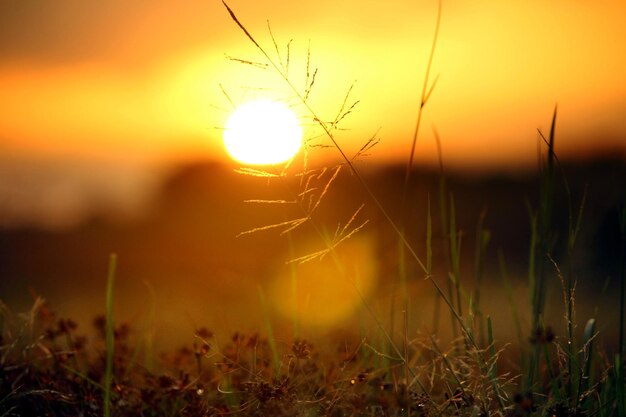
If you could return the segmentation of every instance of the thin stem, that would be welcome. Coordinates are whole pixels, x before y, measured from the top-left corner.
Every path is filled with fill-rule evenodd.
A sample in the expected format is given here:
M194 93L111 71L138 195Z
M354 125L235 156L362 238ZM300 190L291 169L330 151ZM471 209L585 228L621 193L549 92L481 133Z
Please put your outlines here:
M479 349L471 331L465 324L462 318L448 298L428 270L404 235L404 234L385 209L380 201L376 196L360 173L338 143L327 124L321 119L310 105L307 100L298 90L289 79L285 73L251 35L238 19L228 5L222 0L222 2L228 11L233 20L263 55L269 64L279 75L322 129L351 171L400 240L401 242L432 284L437 292L444 301L458 322L464 334L468 341L475 349ZM399 357L403 357L401 353L395 344L391 343ZM334 250L329 253L334 256ZM486 368L484 361L481 365ZM428 99L428 91L425 98ZM388 339L392 342L389 336L387 334ZM365 304L368 309L371 307Z
M462 319L448 298L443 292L440 286L433 278L409 242L408 242L403 233L388 213L360 173L338 143L330 129L317 114L307 101L293 84L282 70L252 36L238 19L228 5L222 0L222 2L228 11L233 20L263 55L272 68L277 72L322 129L351 171L385 219L406 249L428 278L461 325L466 335L471 338L472 344L477 347L474 342L471 334L464 324Z
M113 372L114 340L113 309L113 290L117 264L117 254L111 254L109 264L106 291L106 357L104 391L104 417L111 417L111 387Z
M434 34L423 83L419 108L416 122L408 161L406 167L406 168L402 202L402 206L404 209L408 192L410 178L414 163L415 150L420 128L424 108L436 83L436 80L429 89L429 79L439 34L442 6L442 1L438 0L438 9Z

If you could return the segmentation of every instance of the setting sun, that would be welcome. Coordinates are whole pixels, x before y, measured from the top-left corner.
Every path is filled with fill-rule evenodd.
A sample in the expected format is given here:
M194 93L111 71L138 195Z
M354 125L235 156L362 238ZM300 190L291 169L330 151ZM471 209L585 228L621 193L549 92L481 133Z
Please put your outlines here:
M302 130L298 118L292 110L282 103L268 100L257 100L240 105L229 118L224 133L224 145L229 155L238 162L257 165L282 163L293 157L301 147L302 141Z

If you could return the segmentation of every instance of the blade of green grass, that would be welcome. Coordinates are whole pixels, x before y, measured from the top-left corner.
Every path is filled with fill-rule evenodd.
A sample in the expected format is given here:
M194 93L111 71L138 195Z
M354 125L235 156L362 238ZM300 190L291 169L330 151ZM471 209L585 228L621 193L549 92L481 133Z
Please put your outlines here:
M296 263L290 263L289 267L290 269L291 288L293 301L294 304L292 322L292 330L293 338L295 339L299 338L300 330L299 304L298 291L298 280L297 267ZM291 259L295 258L295 254L293 241L291 233L287 233L287 237L288 241L290 258Z
M104 384L104 417L111 417L111 389L113 370L114 342L113 306L113 294L114 282L117 266L117 254L110 254L106 290L106 360Z
M492 322L491 317L487 316L487 326L489 349L489 356L494 360L489 370L489 374L492 386L497 397L498 402L501 408L505 409L504 399L499 386L498 379L497 354L495 348L495 342L493 334Z
M626 417L626 401L624 389L624 374L623 376L624 371L623 367L624 365L622 357L618 353L614 358L615 388L615 396L617 400L617 415L620 417Z
M621 234L621 247L619 271L620 291L619 316L619 353L616 362L616 366L619 370L617 376L617 385L618 411L620 417L626 417L626 391L624 375L624 325L624 309L626 306L624 302L626 286L626 255L626 200L619 214L619 223Z
M489 356L494 359L494 363L491 369L490 375L492 379L492 381L497 379L497 363L495 360L496 353L493 334L492 321L491 317L487 315L487 330L488 342Z
M461 290L460 273L460 262L461 234L457 232L456 213L456 209L454 195L450 192L450 220L449 237L451 266L451 276L452 274L456 298L456 309L459 315L463 318ZM454 302L454 295L452 299Z
M521 322L516 303L515 302L513 291L509 278L505 259L502 249L498 250L498 258L500 270L500 275L507 299L510 305L513 322L515 326L517 336L520 349L522 348L524 340ZM524 365L523 354L521 368L524 372Z
M477 319L478 329L474 329L478 334L478 339L481 346L485 346L485 339L482 315L482 311L480 306L481 296L481 291L484 272L485 254L491 236L489 231L484 229L484 221L486 214L486 209L483 209L480 214L476 230L475 245L475 257L474 272L475 286L473 298L473 306L472 310L474 315Z
M532 332L540 326L540 321L544 311L546 294L546 282L547 260L546 256L550 250L552 235L552 213L554 194L554 173L555 153L554 149L555 135L555 129L557 113L557 108L555 105L551 126L548 144L547 169L544 175L542 187L540 206L540 212L538 222L538 268L537 281L534 289L533 304L533 323Z
M411 173L413 168L416 145L419 134L420 127L423 114L423 110L436 84L437 78L429 87L429 79L435 52L437 44L441 20L442 2L441 0L438 3L438 10L434 34L423 83L420 103L409 156L406 167L405 179L403 192L402 206L404 210L408 191Z
M265 296L261 286L259 284L258 289L259 298L261 302L264 314L264 319L268 335L268 341L272 355L275 374L275 377L278 378L280 371L280 360L273 332L273 327L269 315L269 307Z
M581 399L589 387L590 383L589 379L591 378L591 361L593 354L593 339L595 336L595 330L596 320L592 318L587 321L584 331L582 343L583 343L583 359L581 369L582 374L579 379L578 390L575 407L577 408Z

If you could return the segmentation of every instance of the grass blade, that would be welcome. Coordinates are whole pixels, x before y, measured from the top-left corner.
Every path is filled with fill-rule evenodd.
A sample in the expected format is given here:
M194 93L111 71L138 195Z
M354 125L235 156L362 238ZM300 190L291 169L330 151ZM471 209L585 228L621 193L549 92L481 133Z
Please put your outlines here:
M266 298L262 289L261 286L258 286L259 297L261 301L264 313L264 319L266 326L268 337L268 341L272 355L275 374L275 377L278 378L280 371L280 360L278 352L276 345L276 341L274 337L272 324L269 315L269 310Z
M419 109L415 127L408 161L406 167L405 179L403 191L402 205L405 209L406 198L407 198L411 172L413 168L416 146L424 108L436 84L437 79L429 86L429 79L433 60L437 44L441 20L442 4L441 0L438 3L438 10L434 34L423 83Z
M104 388L104 417L111 417L111 387L113 372L114 340L113 309L113 292L114 282L117 266L117 255L111 253L109 263L106 290L106 362Z
M588 320L583 333L583 365L580 370L584 371L579 380L578 394L576 398L576 408L580 400L589 387L589 383L591 368L591 360L593 352L593 339L595 336L595 330L596 320L592 318Z
M619 352L616 364L618 370L617 379L617 393L619 412L620 417L626 416L626 390L624 376L624 314L624 309L625 305L624 300L626 289L626 259L626 200L619 214L619 223L621 234L621 248L619 269L620 292L619 315Z
M497 362L495 361L496 353L494 342L493 332L492 325L492 320L490 316L487 316L487 331L489 351L489 356L495 359L490 371L490 375L493 382L497 380Z

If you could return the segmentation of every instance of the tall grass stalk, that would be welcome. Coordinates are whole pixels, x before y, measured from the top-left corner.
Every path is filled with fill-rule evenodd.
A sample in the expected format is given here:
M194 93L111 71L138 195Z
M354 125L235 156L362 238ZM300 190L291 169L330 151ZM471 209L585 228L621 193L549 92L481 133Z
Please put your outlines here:
M548 159L548 175L553 176L554 166L555 162L559 167L562 175L563 183L567 201L568 219L567 242L567 261L568 269L567 276L563 277L558 265L552 258L548 250L546 255L555 268L557 275L561 281L564 294L564 304L566 308L567 342L567 395L571 400L575 383L574 379L574 365L578 366L577 356L573 353L576 349L575 345L574 330L575 323L574 312L574 290L575 288L573 259L574 261L574 252L581 223L587 194L587 187L585 187L577 214L574 215L573 199L570 187L564 170L554 150L554 135L556 115L557 110L555 106L550 134L550 138L546 139L542 132L538 129L539 136L548 147L550 152L551 158ZM548 216L548 224L550 221Z
M330 256L340 275L351 284L360 300L362 306L375 321L376 325L381 331L381 350L382 354L377 356L382 359L380 367L390 372L391 366L390 359L397 361L404 361L408 362L408 358L403 357L401 350L393 339L391 330L387 329L379 319L373 309L362 294L357 284L354 280L349 278L347 272L334 250L337 245L335 237L332 236L321 226L303 209L304 213L305 219L309 220L311 225L324 244L326 248L313 254L297 258L292 258L289 262L292 272L295 272L296 264L308 261L316 258L320 259L326 256ZM344 230L351 224L362 207L357 210L357 211L343 228ZM267 310L265 298L262 292L259 293L265 310ZM292 227L284 233L289 235L291 245L291 234ZM292 281L292 291L297 288L297 282ZM253 231L266 229L269 227L262 227L251 230ZM273 341L273 335L270 330L270 340ZM291 224L290 220L281 224ZM290 194L295 195L291 191Z
M363 306L374 320L377 326L381 331L384 336L385 346L390 351L384 351L383 354L385 358L387 358L385 369L389 370L391 365L388 359L393 359L401 362L406 365L410 359L404 354L408 352L404 349L401 350L397 343L394 340L392 334L387 331L370 304L366 300L356 282L348 277L344 266L335 251L331 250L329 253L339 274L352 285ZM415 372L410 368L406 368L413 378L424 392L428 392L426 390L416 378ZM330 245L327 235L320 235L326 239L326 244ZM406 346L408 347L408 342Z
M441 20L442 4L442 0L438 0L438 8L435 28L429 56L422 87L420 102L408 160L406 167L404 186L403 190L402 207L406 209L405 206L410 186L410 180L415 158L415 151L423 114L423 110L437 82L438 76L432 84L429 84L431 70L438 39Z
M481 292L484 270L485 253L491 237L489 230L484 230L484 220L486 216L486 210L483 210L480 214L476 229L475 242L475 252L474 275L475 285L473 297L473 311L472 313L476 319L478 336L481 347L485 345L485 338L483 322L483 316L480 305L481 297Z
M332 131L332 126L329 126L317 113L311 106L307 99L291 81L281 67L272 59L268 53L255 39L240 21L230 7L223 0L222 2L235 24L239 27L265 58L271 69L275 71L286 84L306 109L323 131L325 136L331 141L333 147L340 155L346 165L363 188L370 199L397 236L399 238L412 259L416 262L420 269L426 274L427 270L420 257L406 238L400 227L391 217L353 162L347 155L339 144ZM436 280L431 276L426 276L432 284L439 295L444 301L454 316L461 327L463 333L474 347L478 348L471 333L454 307L448 296L444 292Z
M456 308L462 318L462 303L460 275L460 255L462 236L457 230L456 211L454 196L451 192L449 197L450 205L450 220L449 234L450 256L451 265L450 276L451 280L454 285L456 300Z
M625 283L626 279L626 200L619 214L619 222L621 234L621 243L620 241L621 248L619 268L620 294L620 300L619 304L620 308L619 321L619 353L623 358L624 354L624 309L626 306L624 302L626 287Z
M452 269L450 247L446 238L449 234L447 188L447 183L443 160L443 155L440 138L437 131L433 129L437 150L439 169L438 193L439 201L439 211L440 223L443 246L443 251L446 265L449 271ZM450 311L451 326L453 339L458 340L458 324L454 313ZM447 295L454 303L454 291L452 279L447 279Z
M574 312L574 290L575 286L574 279L574 268L573 263L575 246L583 215L587 192L586 187L582 197L576 220L573 220L573 210L571 200L571 194L569 186L564 175L566 190L568 198L569 216L568 239L567 251L568 255L567 290L567 319L568 341L568 397L572 399L572 393L574 382L572 379L574 374L573 364L576 360L575 349L574 327L575 323ZM576 398L575 403L579 402Z
M409 384L411 372L411 367L409 359L409 321L408 319L409 313L406 309L403 313L404 320L403 343L404 372L405 386L404 394L405 392L405 399L407 406L407 417L411 417L411 412L410 389Z
M617 373L617 392L619 416L622 417L626 416L626 381L624 378L624 350L626 346L624 346L624 315L626 291L626 203L626 199L622 208L619 214L619 221L621 240L620 245L619 280L620 286L619 319L619 353L616 361Z
M492 322L491 317L487 316L487 326L488 348L489 356L493 362L489 367L488 372L493 390L497 397L498 402L502 410L505 410L505 406L503 396L502 397L498 378L497 353L495 347L495 342L493 333Z
M593 354L593 343L595 336L595 330L596 320L592 318L588 320L584 330L583 337L582 361L581 372L578 383L577 394L575 400L575 408L579 408L578 407L584 394L589 388L591 377L591 366Z
M487 316L486 320L487 322L488 349L490 358L494 358L494 362L491 368L490 374L492 381L496 381L498 374L497 367L497 363L495 360L496 354L494 337L493 334L492 321L490 316Z
M623 359L620 354L616 354L614 359L615 387L615 395L617 402L616 406L617 410L617 416L622 417L626 416L626 402L624 386L625 377L624 376L624 370Z
M298 286L298 279L297 268L295 263L290 263L289 267L290 271L291 287L293 303L292 330L293 338L296 339L300 337L300 322L299 309ZM296 257L295 256L293 241L291 233L287 233L287 237L289 245L290 258L292 259Z
M265 324L268 335L268 341L270 349L272 353L272 358L274 369L275 375L278 379L280 372L281 363L273 332L273 328L269 313L269 307L265 296L261 286L259 284L258 289L259 298L262 305Z
M117 254L111 254L109 261L106 289L106 345L106 349L104 387L104 417L111 417L111 394L113 370L114 346L113 300L113 291L117 265Z
M447 296L433 276L428 275L429 271L408 241L402 228L391 217L353 162L347 155L336 139L332 131L334 127L323 120L311 106L306 96L306 91L304 94L292 83L284 69L276 63L268 53L255 39L240 21L230 7L222 0L224 5L232 19L261 53L267 62L269 68L274 70L297 98L330 141L334 149L339 153L345 164L349 169L400 241L410 256L416 263L432 284L439 296L445 303L458 324L467 343L478 352L479 348L470 329L466 325L459 311L457 311L451 298ZM388 339L399 357L403 357L402 353L388 334ZM487 364L481 355L477 355L480 359L480 367L483 372L487 372ZM502 395L497 388L496 394L502 407ZM334 250L329 253L334 257ZM429 91L425 96L428 97ZM377 315L373 314L374 319Z
M432 275L432 260L433 256L432 243L432 227L431 204L430 196L429 194L427 202L426 234L426 265L428 276ZM440 307L440 297L435 297L435 301L433 315L433 331L436 335L438 332L439 325Z
M506 261L502 249L498 250L498 258L501 278L507 299L510 305L513 323L514 323L520 348L523 346L524 339L520 317L515 300L506 265ZM522 362L521 367L522 371L525 369L523 356L522 354L521 360Z
M333 146L339 153L343 160L357 180L364 189L372 201L395 232L400 238L404 246L409 252L411 256L417 263L422 271L426 272L426 269L421 259L414 250L412 246L406 239L400 228L391 217L380 201L376 196L361 174L339 144L331 130L332 128L319 117L317 113L310 105L308 101L293 84L287 76L268 54L257 42L237 18L231 8L223 1L223 3L234 21L263 55L271 66L280 76L305 107L324 132L324 135L329 138Z
M415 156L415 151L425 106L437 82L438 76L432 84L430 84L430 76L435 53L438 41L442 10L442 0L439 0L436 20L431 47L428 58L423 80L419 106L408 159L406 164L404 181L401 204L401 217L400 229L403 236L406 232L412 207L408 198L411 187L411 176L414 164ZM407 283L406 248L403 239L399 239L399 273L402 293L403 307L406 311L410 311L410 298L408 294ZM431 268L427 267L425 273L430 276L431 272ZM391 330L393 334L393 310L391 320L392 326Z
M567 277L564 279L558 266L548 253L549 260L554 264L557 274L561 280L564 293L564 303L566 307L567 337L567 355L568 373L567 390L568 398L572 398L574 362L576 363L574 329L574 291L575 285L573 276L574 272L573 259L574 261L574 251L582 219L587 193L587 188L586 186L576 216L574 214L574 210L571 190L564 169L561 165L557 156L553 149L554 143L554 120L556 117L556 107L553 119L553 124L551 130L550 140L546 139L542 132L538 130L540 136L543 141L552 151L554 162L559 166L563 181L564 189L566 194L568 214L567 253L567 262L568 268Z
M541 325L541 321L545 306L546 286L547 255L551 249L552 231L552 217L554 193L554 173L555 155L554 148L556 119L557 115L557 108L555 107L552 120L549 138L546 169L543 179L538 222L538 269L532 302L533 310L532 321L533 329L537 328Z
M554 176L555 154L554 148L557 107L555 106L552 119L549 137L547 142L548 150L542 180L539 211L535 220L535 215L531 215L531 225L533 229L531 235L531 248L532 254L529 263L534 268L530 275L530 282L532 289L532 324L531 333L543 328L543 324L547 284L548 256L552 248L553 240L552 226L554 190ZM527 382L530 389L535 383L535 379L538 375L541 356L541 350L538 344L534 344L532 350Z
M402 234L406 233L406 229L410 213L412 208L408 198L411 187L411 176L414 164L416 144L418 140L421 123L425 107L434 88L437 82L438 76L432 84L430 84L430 76L435 53L438 41L442 10L442 0L439 0L435 27L431 47L423 80L419 106L418 110L408 159L405 170L405 174L401 204L401 212L402 214L401 227ZM400 274L405 300L405 308L408 308L409 301L406 292L406 264L405 247L404 242L400 241L399 252L400 270Z

